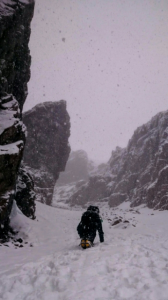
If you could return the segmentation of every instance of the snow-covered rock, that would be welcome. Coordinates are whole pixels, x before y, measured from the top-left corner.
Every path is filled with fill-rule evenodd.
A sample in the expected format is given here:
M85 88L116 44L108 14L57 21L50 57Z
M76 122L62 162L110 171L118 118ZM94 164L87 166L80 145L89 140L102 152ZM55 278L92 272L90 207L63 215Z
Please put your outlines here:
M2 0L0 3L0 80L0 238L3 237L8 228L9 218L13 202L18 169L22 158L25 141L25 127L21 119L22 108L27 95L27 83L30 77L30 55L28 45L30 33L30 24L33 14L34 4L33 0L26 1L6 0Z
M118 205L124 201L131 201L131 205L134 206L144 203L148 205L148 207L158 209L168 209L168 127L168 111L160 112L147 123L140 127L135 131L126 148L122 149L118 147L112 153L112 155L107 165L101 173L101 177L99 172L91 177L87 185L85 184L72 195L69 202L73 205L78 204L84 205L83 203L99 201L108 201L110 206L114 206ZM104 186L101 190L102 185L104 180Z

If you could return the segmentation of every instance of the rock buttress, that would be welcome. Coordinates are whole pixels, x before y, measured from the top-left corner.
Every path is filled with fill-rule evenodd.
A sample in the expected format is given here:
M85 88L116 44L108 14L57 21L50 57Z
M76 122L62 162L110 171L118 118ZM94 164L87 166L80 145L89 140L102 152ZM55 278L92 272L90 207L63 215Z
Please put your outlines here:
M25 141L25 127L22 122L21 118L22 108L27 95L27 83L30 77L30 64L31 60L28 45L30 34L30 23L33 16L34 6L34 1L32 0L23 1L13 0L14 1L1 0L0 5L0 238L2 237L9 223L9 218L15 194L15 188L19 166L22 158Z
M58 102L45 102L41 104L35 106L34 108L23 114L23 120L27 128L28 134L24 154L24 162L25 166L30 173L33 178L35 185L35 190L37 195L37 199L41 202L46 204L51 205L53 192L55 184L60 172L64 171L69 155L70 151L70 147L68 141L70 134L70 119L66 109L66 102L62 100Z

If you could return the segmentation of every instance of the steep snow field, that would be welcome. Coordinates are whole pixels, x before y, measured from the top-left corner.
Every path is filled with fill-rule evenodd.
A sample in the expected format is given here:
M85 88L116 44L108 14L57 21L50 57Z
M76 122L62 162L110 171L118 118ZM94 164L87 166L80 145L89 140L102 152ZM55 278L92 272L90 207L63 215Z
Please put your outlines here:
M0 247L0 260L1 264L0 273L0 299L7 300L80 300L122 300L126 299L133 300L168 300L168 211L155 211L140 207L137 209L130 210L128 202L115 209L110 210L105 207L101 209L104 221L103 226L105 234L105 242L100 244L97 237L95 243L95 247L85 250L80 249L79 245L79 240L76 231L76 227L80 219L81 211L76 211L49 207L37 202L37 220L33 221L26 218L14 207L12 215L12 222L13 226L21 229L20 237L24 239L24 247L20 248L11 243ZM112 227L113 221L116 217L122 217L124 221Z

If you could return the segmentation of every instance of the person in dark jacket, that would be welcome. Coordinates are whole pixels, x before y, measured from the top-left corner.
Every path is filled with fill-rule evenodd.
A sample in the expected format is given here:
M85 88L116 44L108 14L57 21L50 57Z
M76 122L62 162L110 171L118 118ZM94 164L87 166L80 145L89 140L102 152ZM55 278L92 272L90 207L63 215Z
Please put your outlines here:
M79 235L81 239L86 239L90 241L93 245L93 242L96 236L96 231L98 230L100 242L104 242L104 233L102 227L102 221L100 216L99 215L99 208L96 206L89 206L86 212L84 212L81 218L81 220L77 227L77 230Z

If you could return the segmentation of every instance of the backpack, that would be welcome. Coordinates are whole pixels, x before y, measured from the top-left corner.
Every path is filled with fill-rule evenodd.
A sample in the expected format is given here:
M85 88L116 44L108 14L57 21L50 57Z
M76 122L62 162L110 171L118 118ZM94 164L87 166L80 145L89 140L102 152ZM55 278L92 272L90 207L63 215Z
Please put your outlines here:
M90 227L94 228L92 227L96 227L96 219L98 218L98 214L92 211L87 211L82 215L81 222L83 227L86 231L88 229L89 231Z

